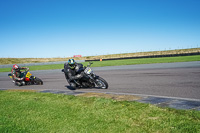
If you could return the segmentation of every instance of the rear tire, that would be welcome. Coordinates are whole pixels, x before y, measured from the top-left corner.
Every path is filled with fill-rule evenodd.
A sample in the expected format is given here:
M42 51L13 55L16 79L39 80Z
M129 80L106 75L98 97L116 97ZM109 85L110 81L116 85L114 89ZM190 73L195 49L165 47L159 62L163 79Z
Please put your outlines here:
M100 77L99 76L96 80L96 84L99 88L103 89L107 89L108 88L108 84L107 81Z

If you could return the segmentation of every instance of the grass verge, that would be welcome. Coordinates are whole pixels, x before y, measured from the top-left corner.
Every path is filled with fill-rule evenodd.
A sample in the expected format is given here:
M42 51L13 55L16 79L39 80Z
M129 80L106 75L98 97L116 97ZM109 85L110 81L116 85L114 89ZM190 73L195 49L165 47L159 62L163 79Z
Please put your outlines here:
M166 108L160 108L153 105L135 102L122 101L118 101L110 99L100 98L92 98L73 96L58 94L43 93L20 91L0 91L0 132L31 132L35 133L48 132L64 132L77 133L86 132L91 133L95 132L98 133L107 132L111 133L122 132L163 132L167 133L174 132L200 132L200 112L191 110L178 110Z
M186 56L170 57L154 58L150 58L134 59L116 60L98 61L94 61L92 67L96 67L111 66L129 65L142 64L162 63L182 62L196 61L200 61L200 55L195 55L193 56ZM58 69L63 69L64 65L65 64L52 64L54 65L49 65L31 66L27 66L29 67L31 71L37 70L41 70ZM0 72L10 72L11 70L11 68L0 68ZM84 62L83 64L85 67L88 63L89 62Z

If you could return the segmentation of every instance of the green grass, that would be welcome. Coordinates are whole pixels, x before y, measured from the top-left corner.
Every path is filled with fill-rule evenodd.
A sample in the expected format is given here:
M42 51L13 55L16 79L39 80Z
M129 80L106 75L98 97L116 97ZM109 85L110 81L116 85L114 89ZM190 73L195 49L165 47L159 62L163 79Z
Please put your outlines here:
M200 55L196 55L194 56L187 56L169 57L155 58L151 58L133 59L116 60L100 61L94 61L92 65L92 67L96 67L111 66L127 65L144 64L160 63L164 63L181 62L198 61L200 61ZM58 69L63 69L64 65L65 64L55 64L51 65L47 65L33 66L29 66L29 67L31 71L37 70L41 70ZM0 68L0 72L7 72L11 71L11 68ZM85 67L88 63L89 62L84 62L83 64Z
M160 108L153 105L135 102L121 101L116 101L111 99L97 98L91 98L72 96L60 94L40 93L36 92L8 91L0 91L0 132L3 133L11 132L22 133L51 133L55 132L66 133L81 133L85 132L90 133L114 133L118 132L133 133L144 132L142 133L162 132L167 133L176 132L191 132L196 133L200 132L200 111L184 110L178 110L166 108Z
M93 67L100 66L100 67L107 66L112 66L123 65L127 65L144 64L160 63L164 63L181 62L198 61L200 61L200 55L197 55L193 56L186 56L170 57L154 58L149 58L133 59L117 60L104 61L100 62L101 61L95 62L94 63Z

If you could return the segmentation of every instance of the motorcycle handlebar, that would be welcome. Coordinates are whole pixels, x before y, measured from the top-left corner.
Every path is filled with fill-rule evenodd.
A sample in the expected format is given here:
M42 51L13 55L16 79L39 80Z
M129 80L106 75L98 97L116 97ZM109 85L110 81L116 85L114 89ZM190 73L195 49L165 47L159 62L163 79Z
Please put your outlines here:
M90 67L93 63L94 62L89 62L87 66L88 67Z

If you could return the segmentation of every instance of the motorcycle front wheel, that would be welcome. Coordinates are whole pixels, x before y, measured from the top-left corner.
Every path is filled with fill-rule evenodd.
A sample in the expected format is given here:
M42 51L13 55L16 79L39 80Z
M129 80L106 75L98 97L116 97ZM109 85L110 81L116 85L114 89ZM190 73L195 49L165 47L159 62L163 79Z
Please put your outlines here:
M96 79L96 83L97 87L101 88L102 89L107 89L108 87L108 82L107 84L106 80L102 79L104 78L99 77Z
M40 79L36 77L35 76L34 83L37 85L43 85L43 81Z

